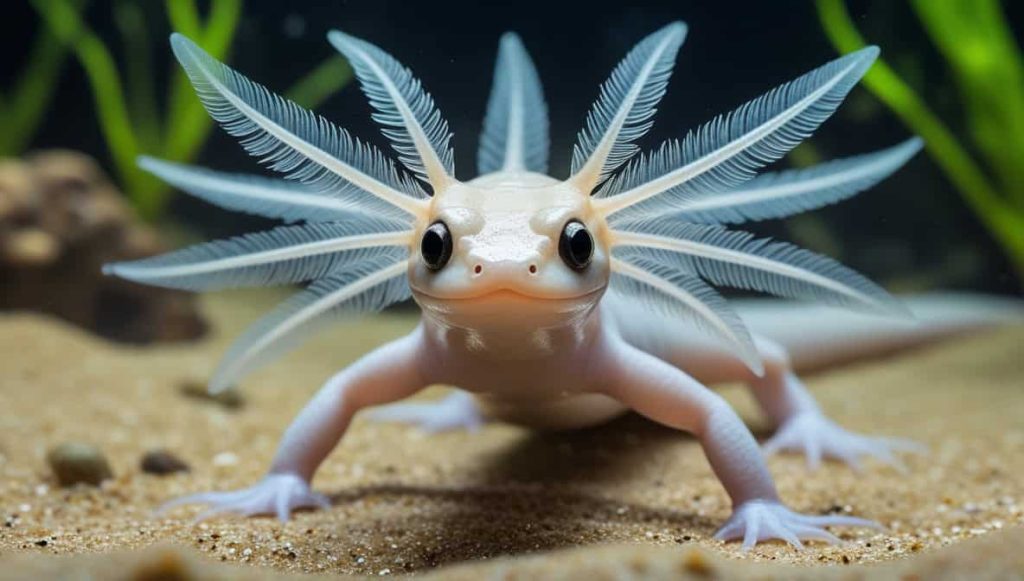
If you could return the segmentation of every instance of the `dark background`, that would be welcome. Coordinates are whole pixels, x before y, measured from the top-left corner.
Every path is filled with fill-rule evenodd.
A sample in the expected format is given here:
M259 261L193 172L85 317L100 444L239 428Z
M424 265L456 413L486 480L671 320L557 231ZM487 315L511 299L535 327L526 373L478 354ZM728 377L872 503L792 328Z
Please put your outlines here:
M641 142L646 148L673 137L835 57L810 1L764 1L562 2L529 0L516 2L308 1L248 0L230 62L236 69L274 90L282 91L333 52L324 35L335 27L378 44L411 68L433 95L455 134L457 176L473 177L477 139L488 93L498 37L506 30L518 31L538 66L550 110L553 175L564 178L575 136L606 75L637 40L672 20L684 20L691 27L653 131ZM926 155L922 153L897 175L853 200L795 221L751 225L750 230L787 239L829 254L895 289L962 288L1017 294L1021 288L1000 251ZM948 71L908 7L902 1L848 1L862 31L960 136L965 136L956 92ZM856 89L837 114L811 140L824 158L862 153L895 144L910 135L900 122L863 89ZM69 58L53 108L34 148L71 147L94 154L109 168L105 146L99 134L88 84L76 62ZM176 196L170 216L206 237L236 233L264 225L254 219L226 213L183 196ZM370 108L353 83L317 109L326 117L379 146L388 147L369 118ZM0 66L0 77L6 84L24 60L24 52L39 23L28 4L18 0L5 6L9 26L0 44L6 56ZM219 169L260 171L231 139L218 130L207 144L198 162ZM154 73L163 83L173 63L165 39L169 31L161 1L144 0L160 66ZM116 49L118 45L108 0L94 0L87 14L90 25ZM1012 22L1020 22L1024 2L1004 3Z

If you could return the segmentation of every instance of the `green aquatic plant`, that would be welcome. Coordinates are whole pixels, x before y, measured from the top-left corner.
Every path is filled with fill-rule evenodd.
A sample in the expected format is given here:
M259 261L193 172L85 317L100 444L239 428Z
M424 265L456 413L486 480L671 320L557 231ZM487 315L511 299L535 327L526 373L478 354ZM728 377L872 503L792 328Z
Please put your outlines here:
M952 71L964 108L965 120L973 146L984 161L985 170L960 140L903 78L887 63L880 59L864 78L864 84L912 130L925 140L927 151L967 204L1006 252L1020 276L1024 279L1024 163L1024 69L1020 52L998 0L912 0L911 5L927 33ZM866 45L842 0L816 0L818 15L828 37L840 52L854 51Z
M25 101L18 126L9 125L17 135L6 138L1 144L5 153L17 152L27 145L50 100L63 55L69 52L74 55L87 77L95 104L98 122L117 176L140 215L147 220L154 220L164 214L171 190L169 186L138 167L136 161L140 155L153 154L172 161L187 162L195 158L214 127L183 73L174 71L168 85L168 94L163 102L158 98L149 38L143 4L129 0L116 0L113 4L114 20L123 44L124 68L122 73L111 49L83 20L81 0L29 0L44 23L25 72L17 88L18 101ZM196 39L211 54L226 60L236 33L244 0L213 0L205 17L200 11L195 0L165 0L164 9L172 28ZM295 84L286 95L304 106L314 107L351 79L351 71L342 57L334 56L323 62ZM16 116L17 107L9 115Z
M34 38L25 64L10 86L0 92L0 136L0 157L13 156L23 151L36 133L55 94L59 75L67 58L68 50L49 29L44 29ZM71 2L67 8L76 13L81 9L80 2Z

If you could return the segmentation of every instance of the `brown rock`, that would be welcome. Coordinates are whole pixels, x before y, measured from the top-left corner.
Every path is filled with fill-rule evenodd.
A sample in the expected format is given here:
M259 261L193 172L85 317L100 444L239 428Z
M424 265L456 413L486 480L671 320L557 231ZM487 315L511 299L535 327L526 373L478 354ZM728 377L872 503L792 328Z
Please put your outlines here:
M103 453L96 447L89 444L70 442L55 446L47 455L47 459L52 471L61 486L70 486L81 483L97 486L103 481L113 477L113 473Z
M187 472L191 469L188 464L167 450L160 449L147 452L143 457L140 464L142 471L150 474L163 475L179 472Z
M48 233L40 229L30 227L10 232L4 236L2 250L4 259L12 265L30 267L40 267L52 263L58 256L60 250L58 242Z
M187 397L209 402L214 403L229 409L236 409L241 408L244 404L244 399L240 392L236 389L231 389L214 394L210 392L205 384L195 381L189 381L182 384L180 388L180 392Z
M33 205L34 190L33 188L34 182L32 173L28 166L19 160L13 159L1 159L0 164L0 220L7 220L24 212Z
M714 572L714 568L705 554L701 551L697 549L690 549L683 558L682 564L684 572L688 573L694 576L703 577L713 576Z
M191 568L182 556L172 547L158 549L140 559L131 573L130 578L135 581L185 581L201 578L191 572Z
M206 328L193 296L183 292L138 285L101 274L104 263L148 257L166 250L156 230L138 220L126 201L90 156L70 151L48 151L31 155L25 160L0 160L0 281L0 310L29 310L50 313L112 339L138 343L191 340L203 335Z

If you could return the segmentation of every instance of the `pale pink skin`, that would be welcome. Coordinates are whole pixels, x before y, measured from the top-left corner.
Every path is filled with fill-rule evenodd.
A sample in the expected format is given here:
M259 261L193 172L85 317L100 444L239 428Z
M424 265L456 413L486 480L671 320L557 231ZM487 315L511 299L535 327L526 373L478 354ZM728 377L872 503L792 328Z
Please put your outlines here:
M319 466L338 443L358 410L401 400L435 383L456 386L461 390L438 404L399 404L374 410L379 419L415 423L434 430L475 427L495 419L556 430L595 425L631 409L657 422L694 434L733 503L733 515L715 535L722 539L741 539L747 548L760 540L780 539L799 547L802 540L838 540L822 527L837 525L876 526L872 521L846 516L805 516L782 505L756 440L730 406L703 382L746 381L771 420L780 428L766 448L805 451L812 468L825 456L857 465L859 457L872 456L899 465L891 451L907 447L906 442L856 435L828 420L792 371L785 349L764 337L755 338L766 371L760 378L729 352L682 325L633 308L619 297L604 294L612 268L609 254L615 235L606 228L599 203L569 183L527 172L497 172L467 183L453 182L416 210L419 218L410 245L408 279L424 315L414 332L375 350L330 379L287 429L265 480L243 491L197 494L169 504L204 503L212 507L200 517L221 513L252 514L273 513L286 520L294 508L329 505L308 486ZM597 246L592 264L581 274L567 267L558 254L559 233L569 218L581 219L595 236ZM455 241L451 261L438 273L425 268L417 244L423 230L437 219L444 219Z
M329 380L287 429L266 478L245 490L196 494L168 504L203 503L211 506L200 518L218 514L275 514L284 521L296 507L329 507L327 499L310 488L312 477L361 409L388 404L370 412L376 419L416 424L429 430L476 429L488 421L501 420L552 430L596 425L629 410L695 435L732 502L733 514L714 536L721 539L742 539L744 547L775 538L800 548L802 540L838 541L824 526L878 526L851 516L805 516L782 505L762 455L785 449L804 453L811 469L829 457L859 468L860 458L872 457L901 468L895 452L918 447L905 441L863 436L846 430L828 419L793 372L802 363L817 367L853 356L888 350L939 334L1020 315L1021 309L988 299L928 297L907 304L926 326L852 316L813 306L740 306L739 312L753 331L756 357L736 353L677 320L653 314L606 290L613 271L657 288L726 336L738 337L703 303L657 276L611 255L616 245L680 249L654 237L610 229L606 218L699 176L797 119L851 75L861 75L878 50L867 48L806 97L713 152L625 192L595 198L590 195L627 154L621 147L637 138L665 79L664 58L673 58L685 35L685 25L674 23L659 31L644 51L643 63L619 71L633 80L612 77L580 138L587 156L564 182L526 170L528 154L547 147L537 137L547 124L529 118L543 106L525 53L514 37L505 37L499 70L509 81L489 107L505 122L502 137L484 132L503 149L500 169L466 183L456 179L438 152L448 146L436 135L447 131L418 84L405 85L372 46L336 31L329 38L355 66L408 165L431 187L432 197L412 196L328 153L261 113L200 56L201 50L178 37L171 42L216 114L251 139L267 137L272 159L295 161L286 150L310 160L298 173L324 170L413 216L411 229L372 238L378 244L409 246L408 264L393 264L359 281L368 286L407 272L409 285L424 314L413 333L376 349ZM761 449L734 411L704 384L722 381L745 381L777 430ZM588 266L575 271L558 254L560 235L569 220L579 220L594 237L595 252ZM424 231L436 221L444 221L454 244L450 260L437 270L428 269L419 250ZM435 383L458 388L440 403L395 403ZM344 240L366 243L369 235ZM229 109L248 120L240 125Z

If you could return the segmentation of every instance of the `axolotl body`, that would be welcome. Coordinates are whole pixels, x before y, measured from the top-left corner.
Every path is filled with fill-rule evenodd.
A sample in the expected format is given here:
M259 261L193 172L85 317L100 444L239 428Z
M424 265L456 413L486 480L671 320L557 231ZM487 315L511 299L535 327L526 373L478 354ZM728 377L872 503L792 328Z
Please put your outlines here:
M192 290L313 280L308 288L252 328L229 353L211 384L220 390L331 315L374 311L411 295L422 309L422 320L412 333L372 351L330 379L287 429L266 478L244 491L199 493L170 503L207 503L207 513L275 514L285 521L296 508L329 506L309 482L361 409L389 404L369 412L378 420L408 422L433 430L477 427L498 419L550 430L597 425L630 410L695 436L732 501L733 514L715 536L743 540L745 547L765 539L836 541L828 526L877 526L868 520L846 515L803 515L784 506L767 469L763 451L733 409L705 384L723 381L745 381L777 429L765 449L804 452L813 467L824 456L857 465L871 456L898 466L897 452L918 448L911 441L858 435L828 420L795 374L793 363L824 363L843 354L888 348L979 322L989 314L982 304L967 318L915 327L904 322L841 313L822 307L744 307L755 333L705 281L897 315L908 309L865 278L820 255L725 229L722 224L779 217L839 201L884 179L920 149L918 139L881 151L807 169L755 176L756 170L782 156L828 117L873 61L878 50L871 47L833 61L645 156L633 157L665 88L687 28L676 22L649 36L630 52L605 84L574 149L572 175L564 181L547 176L547 117L536 70L515 34L503 37L478 161L482 175L468 182L455 179L447 125L412 74L376 46L335 31L329 39L348 58L409 175L373 148L218 63L182 36L171 43L209 112L253 154L292 180L227 175L146 158L141 165L183 189L223 207L303 223L109 268L109 272L142 282ZM442 402L397 402L435 383L458 387ZM949 302L934 297L909 304L928 324Z

